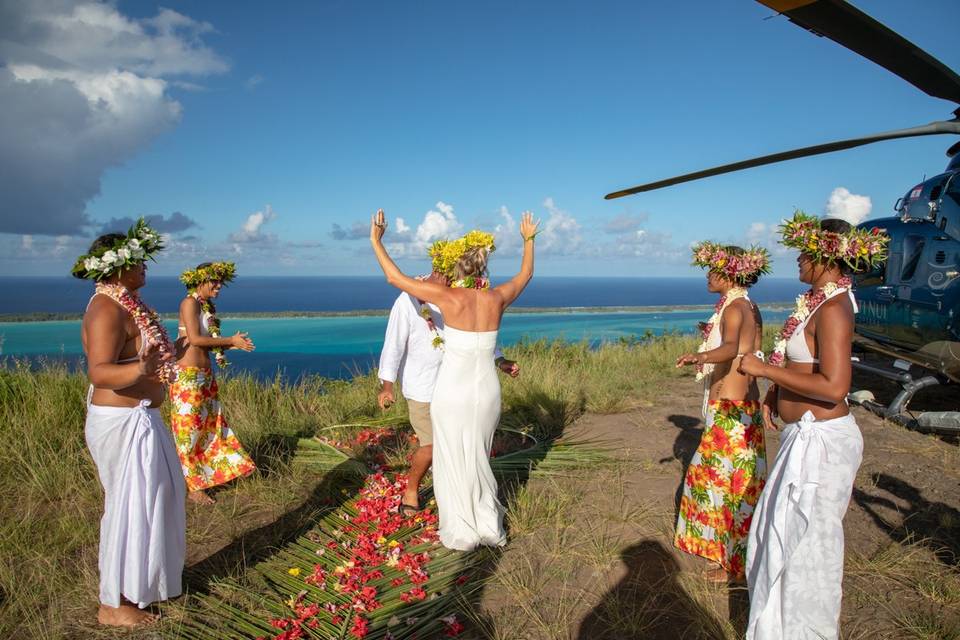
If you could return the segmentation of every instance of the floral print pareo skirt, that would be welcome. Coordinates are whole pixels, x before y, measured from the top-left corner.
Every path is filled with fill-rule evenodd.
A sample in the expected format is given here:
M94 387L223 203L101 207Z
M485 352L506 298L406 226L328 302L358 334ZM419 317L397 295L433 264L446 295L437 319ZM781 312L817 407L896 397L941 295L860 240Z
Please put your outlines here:
M211 369L196 367L180 367L176 381L169 388L169 396L172 403L171 426L184 475L188 491L203 490L251 473L256 467L227 423L218 398L218 387Z
M734 578L744 578L747 543L752 517L766 478L766 457L761 405L756 401L736 401L723 399L709 402L707 414L707 424L699 446L690 462L684 482L674 543L681 550L718 563Z

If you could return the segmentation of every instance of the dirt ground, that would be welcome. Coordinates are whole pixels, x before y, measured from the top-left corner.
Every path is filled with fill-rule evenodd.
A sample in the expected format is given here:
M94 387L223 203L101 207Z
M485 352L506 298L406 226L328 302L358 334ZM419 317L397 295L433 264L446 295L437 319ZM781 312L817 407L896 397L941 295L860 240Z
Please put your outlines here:
M679 488L686 465L698 445L702 430L699 386L685 379L655 402L618 415L586 415L567 430L573 435L603 441L622 462L615 467L559 481L535 479L511 498L511 540L505 551L490 562L475 622L481 636L500 638L737 638L743 633L747 601L745 589L709 583L699 577L706 563L673 549L672 534ZM847 560L841 625L843 638L960 638L960 575L956 558L960 557L960 454L955 444L886 423L861 408L852 409L865 439L865 450L845 522ZM778 444L778 433L768 432L768 460L772 463Z
M614 465L565 477L535 477L525 484L504 487L510 540L503 550L490 552L469 609L473 611L465 638L501 640L730 639L742 637L747 612L747 589L708 582L700 577L706 563L673 549L672 540L679 490L686 466L702 434L699 385L688 378L674 381L655 402L640 402L626 413L584 416L566 429L566 437L601 442L617 460ZM954 440L915 433L854 407L866 446L845 523L846 561L841 630L843 639L960 639L960 450ZM308 527L317 508L327 505L328 483L345 479L306 474L249 494L269 493L271 501L251 501L245 493L228 489L219 494L217 509L189 508L190 555L185 578L191 590L203 590L213 577L236 574ZM768 431L768 460L772 465L779 434ZM927 409L920 397L911 408Z

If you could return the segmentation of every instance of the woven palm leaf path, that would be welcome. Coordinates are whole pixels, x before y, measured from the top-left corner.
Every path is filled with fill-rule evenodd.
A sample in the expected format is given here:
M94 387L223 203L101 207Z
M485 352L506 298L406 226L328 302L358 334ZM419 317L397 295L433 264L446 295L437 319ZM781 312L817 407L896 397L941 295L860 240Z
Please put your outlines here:
M409 426L394 417L328 427L318 437L300 440L294 463L331 473L364 474L361 488L355 497L343 490L343 502L318 515L314 526L299 538L248 570L242 581L230 578L215 582L207 594L194 596L185 618L166 630L168 636L193 640L256 638L277 640L355 638L404 640L455 637L464 629L460 609L482 586L481 564L491 553L485 549L464 553L444 549L437 540L437 515L434 501L413 517L403 517L398 509L406 481L397 474L404 470L406 455L411 451ZM566 440L554 437L535 438L530 432L547 430L501 426L496 436L491 464L500 483L522 482L532 476L564 473L609 462L604 448L595 442Z

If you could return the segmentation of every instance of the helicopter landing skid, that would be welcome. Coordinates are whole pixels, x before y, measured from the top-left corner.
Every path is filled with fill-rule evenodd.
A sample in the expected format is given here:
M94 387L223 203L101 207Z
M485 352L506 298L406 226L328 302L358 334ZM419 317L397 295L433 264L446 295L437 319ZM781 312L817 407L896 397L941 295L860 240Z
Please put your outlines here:
M941 412L924 412L915 417L907 412L907 406L917 392L925 388L939 385L943 383L937 376L929 375L916 379L907 371L891 367L883 367L855 360L851 364L857 369L900 383L901 389L889 405L885 406L875 401L869 392L864 396L859 393L851 394L850 398L851 402L859 404L881 417L913 430L928 433L950 434L955 435L960 434L960 412L947 411Z

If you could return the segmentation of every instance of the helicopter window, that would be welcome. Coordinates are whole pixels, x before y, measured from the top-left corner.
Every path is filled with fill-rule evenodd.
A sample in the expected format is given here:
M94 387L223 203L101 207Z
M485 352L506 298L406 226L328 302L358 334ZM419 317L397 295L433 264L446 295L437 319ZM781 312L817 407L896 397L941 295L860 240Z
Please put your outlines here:
M954 204L956 206L960 206L960 178L960 174L955 174L948 184L947 187L945 197L950 199Z
M913 278L920 260L925 244L925 237L918 235L907 235L904 240L904 258L903 267L901 273L901 280L909 280Z
M908 193L903 212L906 218L911 218L916 220L933 219L935 215L933 206L940 197L947 176L939 176L934 179L916 186Z

